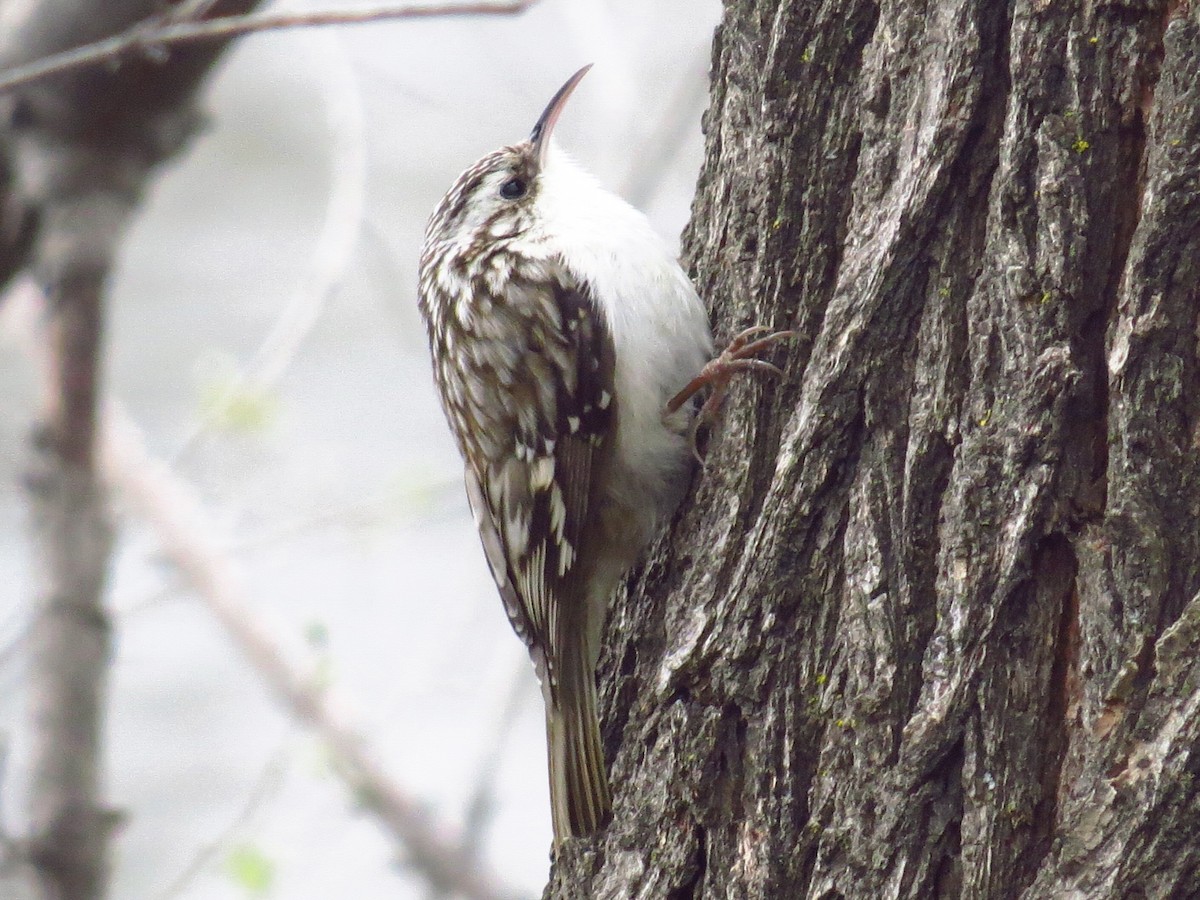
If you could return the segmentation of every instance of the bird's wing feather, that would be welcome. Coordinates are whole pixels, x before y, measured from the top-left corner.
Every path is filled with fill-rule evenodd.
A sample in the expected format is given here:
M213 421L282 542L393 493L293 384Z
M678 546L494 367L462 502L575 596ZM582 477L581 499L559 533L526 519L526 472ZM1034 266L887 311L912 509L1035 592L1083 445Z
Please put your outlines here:
M611 450L616 419L613 386L614 351L611 336L587 285L577 282L560 263L535 278L510 278L498 296L489 297L489 314L469 316L468 326L458 335L460 364L438 372L452 425L466 456L468 494L487 558L512 625L529 647L545 686L554 695L562 661L554 658L555 649L574 644L558 637L564 630L585 631L588 546L598 493Z

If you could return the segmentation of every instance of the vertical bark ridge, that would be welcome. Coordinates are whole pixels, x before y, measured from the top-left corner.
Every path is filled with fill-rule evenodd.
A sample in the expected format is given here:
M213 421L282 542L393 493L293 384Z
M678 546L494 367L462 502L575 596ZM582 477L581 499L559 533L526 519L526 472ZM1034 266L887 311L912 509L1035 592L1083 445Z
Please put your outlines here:
M1137 212L1108 324L1104 363L1109 390L1106 471L1107 500L1102 517L1087 527L1080 543L1081 672L1085 675L1078 726L1070 749L1073 778L1060 812L1060 841L1029 893L1074 890L1098 896L1121 896L1148 883L1157 887L1146 896L1186 895L1194 885L1200 857L1195 847L1171 837L1200 807L1194 775L1200 732L1196 724L1198 667L1197 592L1200 588L1200 543L1194 527L1200 471L1196 458L1200 381L1195 334L1195 305L1200 277L1195 261L1200 250L1200 210L1195 187L1200 161L1195 145L1200 131L1200 29L1196 11L1177 4L1157 5L1152 39L1162 41L1161 76L1143 89L1140 108L1146 116L1142 183L1128 201Z
M866 3L730 0L715 45L707 156L686 241L700 288L725 333L758 321L799 329L782 385L735 391L706 468L673 533L613 611L619 675L604 702L628 704L612 731L617 818L600 851L610 855L571 884L569 865L556 871L551 895L650 896L700 824L707 864L701 897L1040 897L1073 890L1090 897L1122 897L1137 884L1164 898L1198 869L1197 851L1154 824L1195 822L1200 650L1200 390L1194 303L1200 292L1200 48L1195 4L952 0ZM716 729L731 707L745 727Z

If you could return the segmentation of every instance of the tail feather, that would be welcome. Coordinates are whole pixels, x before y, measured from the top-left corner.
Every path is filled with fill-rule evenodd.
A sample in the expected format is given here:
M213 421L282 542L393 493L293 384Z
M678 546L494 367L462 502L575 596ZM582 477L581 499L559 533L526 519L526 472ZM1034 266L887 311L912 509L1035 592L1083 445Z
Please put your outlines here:
M568 838L591 834L606 825L611 815L611 798L596 712L596 695L593 680L585 677L579 691L560 692L556 702L548 703L546 708L551 808L556 847Z

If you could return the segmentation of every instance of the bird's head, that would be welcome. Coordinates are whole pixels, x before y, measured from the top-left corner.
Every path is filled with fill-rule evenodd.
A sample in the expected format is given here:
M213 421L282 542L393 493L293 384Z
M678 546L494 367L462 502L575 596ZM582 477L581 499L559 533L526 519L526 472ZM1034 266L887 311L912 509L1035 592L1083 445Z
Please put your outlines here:
M427 248L438 247L469 254L472 248L483 248L524 233L536 219L536 204L544 173L550 159L550 139L556 123L571 94L590 68L590 63L574 74L554 95L539 118L527 140L489 153L463 172L434 211L426 230L425 243Z

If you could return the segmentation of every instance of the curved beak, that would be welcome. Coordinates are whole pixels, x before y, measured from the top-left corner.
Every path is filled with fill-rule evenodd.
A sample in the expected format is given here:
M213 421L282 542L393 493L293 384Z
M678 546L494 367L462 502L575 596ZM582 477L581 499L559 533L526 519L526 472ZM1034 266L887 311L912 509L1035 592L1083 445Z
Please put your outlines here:
M566 83L559 89L550 101L531 132L530 139L539 167L544 164L551 134L560 115L573 91L593 65L587 64L570 77Z

